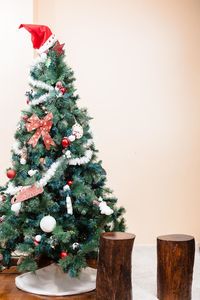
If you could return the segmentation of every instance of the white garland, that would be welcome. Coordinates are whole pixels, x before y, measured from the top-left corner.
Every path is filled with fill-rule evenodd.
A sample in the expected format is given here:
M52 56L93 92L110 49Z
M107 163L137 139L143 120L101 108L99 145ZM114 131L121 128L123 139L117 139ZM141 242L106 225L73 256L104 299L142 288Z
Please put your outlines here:
M36 182L37 186L43 187L47 185L48 181L53 177L56 171L63 161L63 156L62 156L55 161L57 162L52 163L52 164L49 169L48 169L46 173L39 181L40 182Z
M49 93L45 93L45 94L36 99L31 101L30 104L32 106L34 106L44 102L48 100L49 98Z
M7 189L4 191L4 193L12 195L14 195L20 191L22 187L22 186L15 187L15 185L11 182L9 182L8 185Z
M38 181L34 184L36 184L36 186L42 187L46 186L50 179L54 176L56 171L60 165L64 162L65 159L67 159L69 165L79 165L88 163L91 160L92 156L92 150L86 150L85 154L86 155L79 158L69 159L68 161L67 157L69 153L67 152L70 150L67 150L64 154L55 161L46 172L44 176ZM14 195L18 192L24 187L22 186L15 187L13 183L9 182L8 186L4 193L12 195ZM87 147L91 142L91 140L89 140L87 144L84 146ZM30 186L25 186L28 187Z
M91 160L93 152L92 150L86 150L85 155L79 158L70 159L68 163L70 164L68 165L80 165L88 163Z
M50 91L54 90L54 86L53 88L52 86L47 84L43 82L38 80L34 80L30 75L28 80L30 85L32 85L34 87L40 88L45 90Z
M37 66L38 68L40 63L44 63L47 59L47 55L48 54L45 53L41 54L42 55L36 57L33 62L31 66L31 70L32 70Z
M34 106L45 102L49 100L50 91L57 90L55 88L50 85L47 84L41 81L40 81L33 79L34 78L30 76L29 79L29 84L33 86L34 87L42 88L43 89L49 91L49 92L41 96L37 99L30 101L29 105L31 105L26 109L29 110L30 110L30 106ZM41 56L37 57L34 61L34 62L31 67L31 69L33 69L37 66L39 68L40 68L40 64L45 62L47 59L47 55L46 53L42 53ZM56 95L59 96L61 95Z

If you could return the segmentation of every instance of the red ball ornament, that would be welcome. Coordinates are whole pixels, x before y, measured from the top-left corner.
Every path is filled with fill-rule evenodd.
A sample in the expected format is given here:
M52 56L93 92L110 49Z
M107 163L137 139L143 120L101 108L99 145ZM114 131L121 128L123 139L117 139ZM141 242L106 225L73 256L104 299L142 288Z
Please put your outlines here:
M70 144L70 142L66 137L62 139L62 144L63 148L67 148Z
M7 172L7 176L9 179L13 179L16 175L16 171L12 169L9 169Z
M62 87L61 86L60 91L63 95L67 92L67 89L64 87Z
M72 180L68 180L67 183L67 185L71 186L73 183L73 181Z
M62 251L60 254L60 258L62 259L68 256L68 253L66 251Z

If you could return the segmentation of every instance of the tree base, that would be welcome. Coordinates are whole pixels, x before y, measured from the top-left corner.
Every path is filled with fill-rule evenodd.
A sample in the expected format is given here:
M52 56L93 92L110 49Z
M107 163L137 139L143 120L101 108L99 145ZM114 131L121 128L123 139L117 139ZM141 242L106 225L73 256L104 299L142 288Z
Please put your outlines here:
M63 296L79 294L88 292L94 290L96 287L96 270L89 267L83 270L78 278L72 278L67 274L63 272L59 266L55 264L52 264L48 266L41 269L38 269L35 273L31 272L25 273L16 277L15 282L16 286L20 289L26 292L40 295L51 296Z

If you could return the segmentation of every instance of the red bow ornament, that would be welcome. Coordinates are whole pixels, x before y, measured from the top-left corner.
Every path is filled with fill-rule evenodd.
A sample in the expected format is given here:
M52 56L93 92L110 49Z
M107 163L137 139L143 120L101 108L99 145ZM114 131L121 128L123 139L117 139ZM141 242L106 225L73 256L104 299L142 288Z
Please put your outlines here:
M26 128L28 132L30 132L34 130L36 130L35 134L34 134L28 142L28 144L32 145L34 147L36 146L40 137L42 136L46 149L49 150L51 146L55 146L55 144L49 133L53 123L52 121L53 115L52 113L48 113L43 119L39 119L39 117L35 114L32 115L26 122Z

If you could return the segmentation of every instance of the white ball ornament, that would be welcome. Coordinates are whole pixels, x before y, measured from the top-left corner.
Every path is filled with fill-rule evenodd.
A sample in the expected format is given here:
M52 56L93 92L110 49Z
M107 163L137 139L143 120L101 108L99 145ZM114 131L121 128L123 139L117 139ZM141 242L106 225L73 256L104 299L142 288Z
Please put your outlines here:
M46 216L41 219L40 223L40 227L44 232L48 233L53 231L56 225L56 221L55 218L49 215L50 216Z
M15 203L11 205L11 209L14 213L15 211L15 215L18 215L21 208L21 202L17 202L19 203Z
M26 163L26 159L22 158L20 160L20 164L25 165Z
M36 235L35 237L35 241L39 243L41 240L41 235Z
M68 135L68 140L71 142L73 142L75 139L76 138L75 135L70 135L69 137Z

